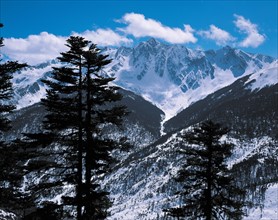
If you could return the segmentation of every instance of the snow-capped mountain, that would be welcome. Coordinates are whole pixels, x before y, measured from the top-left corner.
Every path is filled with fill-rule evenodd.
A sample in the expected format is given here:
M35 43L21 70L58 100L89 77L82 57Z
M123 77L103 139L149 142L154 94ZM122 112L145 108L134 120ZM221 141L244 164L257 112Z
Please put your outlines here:
M169 119L193 103L205 97L211 93L230 84L240 77L266 69L271 65L277 68L277 64L270 64L277 62L274 58L258 54L250 54L238 49L235 49L227 46L216 51L212 50L205 51L189 49L180 45L170 45L164 44L154 39L149 40L141 43L133 48L121 47L117 49L113 48L104 48L103 53L109 54L112 61L106 68L102 70L104 74L116 77L115 83L125 89L133 92L143 97L154 104L165 112L165 121ZM62 65L54 61L53 61L33 67L27 68L14 76L15 100L19 108L30 105L38 101L45 93L45 88L39 79L46 78L49 74L52 66Z
M128 136L134 146L128 154L119 156L120 162L103 181L105 188L110 191L113 204L110 210L111 214L110 220L144 220L165 219L162 209L180 203L174 199L174 193L179 187L173 179L183 159L174 148L180 144L180 133L189 127L206 119L221 122L231 128L231 132L224 139L235 144L236 148L228 163L233 170L239 183L248 190L248 199L254 203L254 207L248 208L246 220L273 219L278 218L278 211L276 206L278 199L274 194L277 190L278 160L277 144L278 118L278 60L272 57L256 54L250 54L243 51L229 47L225 47L216 51L212 50L205 51L189 49L179 45L167 45L151 39L133 48L124 47L103 49L103 53L107 53L113 61L103 70L103 74L116 77L115 83L124 89L120 91L123 95L122 104L126 105L131 114L125 120L122 130L109 128L109 135L113 138ZM62 65L54 60L34 67L29 67L15 75L13 81L15 92L14 102L18 105L18 110L11 114L13 129L7 134L8 139L16 139L24 132L35 132L40 127L45 110L38 102L45 94L46 87L40 80L48 77L52 70L52 66ZM39 174L33 174L31 182L39 181ZM59 195L48 195L60 199Z
M124 88L139 94L156 105L166 113L166 120L177 114L178 112L211 93L230 84L240 77L253 73L268 67L275 59L268 56L249 54L243 51L229 47L225 47L216 51L211 50L207 51L196 50L192 50L180 45L168 45L161 43L154 39L144 42L133 48L128 48L122 47L112 54L113 61L105 71L109 74L116 77L116 83Z

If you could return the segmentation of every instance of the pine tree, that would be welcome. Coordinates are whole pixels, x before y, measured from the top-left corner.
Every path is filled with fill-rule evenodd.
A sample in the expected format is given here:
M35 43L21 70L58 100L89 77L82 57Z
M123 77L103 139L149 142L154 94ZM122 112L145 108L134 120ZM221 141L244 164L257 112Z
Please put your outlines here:
M100 185L95 183L91 183L92 176L94 179L94 173L101 175L105 174L109 169L109 165L113 160L110 153L113 148L114 148L119 144L109 139L103 138L102 129L104 125L111 124L120 125L122 120L122 116L126 114L125 109L123 106L108 107L107 104L121 99L121 95L117 92L117 88L108 85L115 78L105 77L98 74L102 67L112 62L106 58L109 56L99 54L100 50L93 44L88 48L90 49L83 54L86 60L85 65L85 69L86 75L85 79L86 97L85 104L86 102L85 111L85 125L86 141L85 150L86 154L85 159L86 200L85 204L85 219L104 219L107 215L106 211L110 204L107 196L107 192L99 191Z
M7 113L9 113L16 108L10 101L13 96L12 82L11 82L14 72L18 71L27 66L27 64L21 64L17 61L13 61L1 62L4 60L0 59L0 156L0 165L1 169L0 176L0 206L4 207L9 205L18 206L18 200L21 195L16 188L20 183L22 176L20 173L20 168L17 164L19 160L17 153L17 148L3 139L5 133L11 128L10 121L7 117ZM1 36L0 41L0 48L4 46L3 42L3 38ZM0 28L2 28L4 24L0 24Z
M64 196L64 204L76 206L77 215L77 219L104 219L108 215L107 210L111 204L108 198L108 193L100 189L99 176L104 174L109 171L109 166L112 160L111 153L113 149L118 148L121 144L109 139L104 138L102 132L102 128L108 124L120 125L122 118L126 113L125 107L112 104L122 99L116 87L109 85L115 79L102 75L100 72L103 67L111 62L106 55L102 55L97 47L93 44L81 37L73 36L67 40L68 51L63 53L58 58L64 66L53 68L52 76L48 79L43 81L49 88L45 99L42 99L42 104L46 107L47 113L44 121L43 132L36 134L27 134L29 144L51 146L57 149L57 143L60 150L53 153L53 158L57 152L63 159L61 160L67 165L62 168L57 164L52 166L59 170L60 178L76 186L76 194L74 197Z
M3 63L2 64L2 59L0 59L0 109L0 132L4 132L8 130L10 127L10 122L6 117L6 113L8 113L15 109L14 105L8 103L7 101L11 99L13 95L12 85L11 80L13 76L11 75L15 72L18 71L27 66L27 64L21 64L16 61L10 61ZM1 36L0 41L0 48L4 46L3 42L3 38ZM3 27L3 24L0 24L0 28Z
M182 198L184 203L181 207L172 208L165 210L169 215L177 217L186 217L186 219L204 219L208 220L219 219L241 219L244 214L242 210L244 204L243 200L244 190L238 188L233 181L231 172L228 169L226 163L227 158L231 156L233 145L225 142L221 142L220 140L223 135L227 134L229 130L223 127L219 124L211 121L206 121L195 127L190 131L186 133L182 136L186 144L180 152L185 155L185 163L182 168L178 173L176 180L182 183L183 187L179 194Z
M63 156L66 160L66 162L72 164L71 170L76 170L76 172L70 173L67 172L66 178L73 182L72 183L76 185L76 198L72 199L70 198L66 198L67 201L77 206L77 219L81 219L82 203L82 178L83 166L82 168L83 160L83 127L84 123L83 114L83 81L84 76L82 70L84 62L83 54L86 46L90 43L81 37L70 37L67 41L67 46L69 47L69 51L62 53L58 60L65 64L65 66L53 69L52 79L42 81L51 88L48 90L46 99L42 99L42 103L46 108L48 112L44 124L44 128L54 136L54 142L58 142L63 145L66 145L67 149L63 154ZM64 134L60 133L67 128L68 132Z

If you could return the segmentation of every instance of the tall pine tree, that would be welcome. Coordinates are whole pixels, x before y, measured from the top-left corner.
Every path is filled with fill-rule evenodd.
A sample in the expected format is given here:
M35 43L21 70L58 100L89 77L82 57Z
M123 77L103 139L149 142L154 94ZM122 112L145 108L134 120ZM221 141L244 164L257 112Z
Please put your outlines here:
M4 133L8 131L11 128L10 121L7 117L10 112L15 109L15 106L10 102L13 96L12 82L13 74L27 66L28 65L24 63L22 64L17 61L11 61L3 62L1 53L0 66L0 156L0 165L1 169L0 176L0 207L5 207L13 209L13 210L21 208L22 194L19 190L20 185L22 180L22 168L19 164L20 160L18 152L18 148L9 141L4 140ZM3 39L1 36L0 41L0 48L4 47ZM4 24L0 24L0 28L2 28Z
M66 146L66 151L62 154L66 162L72 164L72 165L69 169L74 172L66 172L66 178L76 185L76 196L73 202L72 198L67 198L67 201L71 200L70 204L77 205L77 219L82 219L82 188L83 184L82 180L83 168L83 154L84 142L83 138L84 134L84 126L83 111L84 107L83 100L84 75L83 70L84 61L83 52L90 42L80 37L70 37L67 41L67 46L69 47L69 51L61 53L61 57L57 57L65 66L58 68L53 68L54 71L50 80L43 80L44 83L49 86L46 99L42 100L43 105L46 106L48 113L44 122L44 127L51 135L53 138L55 135L54 141ZM67 129L67 132L62 132Z
M46 107L47 113L44 121L43 132L36 134L27 134L29 144L51 146L57 150L53 152L53 158L58 157L54 155L57 153L62 157L62 161L67 165L63 167L56 160L56 170L59 170L61 182L66 182L76 185L76 193L74 197L64 196L64 205L69 205L76 206L77 219L105 219L108 214L107 210L111 204L108 198L108 192L103 191L100 186L99 177L109 171L109 166L112 160L111 153L113 149L117 148L122 145L115 141L105 138L102 134L102 128L108 124L121 125L122 117L126 114L125 107L114 104L121 99L118 89L110 84L114 79L101 74L102 68L111 62L106 55L102 55L96 45L91 43L83 38L76 36L72 36L67 41L68 51L63 53L58 58L61 62L63 66L53 68L52 76L48 79L43 81L49 88L45 99L42 99L42 104Z
M223 127L219 124L211 121L207 121L202 123L183 135L185 142L180 152L185 155L185 163L182 168L178 173L176 180L182 183L183 187L181 191L178 193L181 197L184 204L180 207L172 208L165 210L170 216L177 217L186 217L186 219L204 219L208 220L231 219L241 219L244 214L242 210L244 204L243 199L244 191L236 186L232 179L232 175L227 167L226 161L231 155L233 145L225 142L221 142L219 138L228 133L228 129Z

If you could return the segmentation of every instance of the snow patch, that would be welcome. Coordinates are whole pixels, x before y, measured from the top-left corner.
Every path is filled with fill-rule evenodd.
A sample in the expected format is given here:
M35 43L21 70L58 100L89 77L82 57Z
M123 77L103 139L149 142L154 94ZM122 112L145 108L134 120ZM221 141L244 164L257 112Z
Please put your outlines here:
M251 209L248 217L245 217L244 220L277 220L278 218L278 183L276 183L274 184L269 186L266 191L265 193L265 197L264 206L261 208L259 207L255 209Z
M6 212L6 211L0 209L0 220L16 220L17 219L15 214L10 212Z
M250 76L248 81L245 84L251 83L250 84L247 88L252 90L253 91L257 89L261 89L264 87L274 85L278 83L278 60L277 60L272 63L268 65L265 66L262 70L258 71Z

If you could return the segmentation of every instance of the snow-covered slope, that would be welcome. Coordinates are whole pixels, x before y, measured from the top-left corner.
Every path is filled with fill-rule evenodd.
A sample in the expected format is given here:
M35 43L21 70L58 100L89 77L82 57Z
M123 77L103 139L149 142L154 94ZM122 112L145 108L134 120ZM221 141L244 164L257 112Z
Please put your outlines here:
M45 97L46 93L46 89L45 85L41 82L41 79L45 79L46 78L51 74L52 68L53 67L62 66L57 61L53 60L53 61L48 62L35 66L30 66L19 72L15 73L12 81L14 90L14 97L13 102L16 104L18 109L26 107L34 104L35 103L40 102L41 98Z
M264 65L266 66L262 69L256 72L250 76L248 82L247 80L246 84L250 84L247 88L252 90L252 91L264 88L264 87L274 85L278 83L278 60L276 60L268 65Z
M109 220L143 220L166 219L165 213L163 213L163 209L179 204L179 200L175 196L175 192L181 187L173 179L183 162L183 157L176 152L180 145L181 139L179 133L175 133L160 143L155 144L150 147L146 147L132 154L118 166L114 173L107 177L104 182L109 191L114 202ZM267 184L270 178L275 179L275 173L272 177L262 175L262 169L266 166L272 165L270 161L261 162L269 157L273 158L277 157L278 153L276 148L277 142L275 139L268 137L249 139L239 139L229 136L224 139L236 145L234 156L227 162L231 165L238 164L242 166L249 163L251 166L245 166L245 173L242 173L236 177L238 181L249 178L251 182L256 181L257 177L261 180L255 188L244 183L248 193L248 200L252 201L255 206L248 210L246 220L273 219L277 214L277 209L275 206L278 202L277 194L271 195L277 188L277 183L273 184ZM263 187L266 189L265 194L255 193ZM273 173L277 172L277 167L273 166ZM256 155L256 160L253 159Z
M265 65L267 67L253 74L244 76L238 79L233 83L209 95L205 98L194 103L169 120L164 125L164 132L168 132L181 129L181 128L190 126L203 120L210 118L211 120L223 123L240 135L247 135L255 137L265 135L276 136L278 127L277 126L278 121L277 106L278 95L277 91L278 87L278 70L277 61L273 62L273 63Z
M0 209L0 220L16 220L17 218L15 214L10 212L6 212L6 211Z
M261 207L251 208L253 209L249 210L249 215L243 220L274 220L278 219L278 183L273 183L275 184L268 184L264 195L264 202Z
M166 113L166 120L177 114L178 112L211 93L230 84L240 77L256 72L262 69L267 68L269 64L275 61L275 59L267 56L249 54L237 49L232 48L228 46L216 51L211 50L207 51L192 50L180 45L166 45L161 43L154 39L149 39L151 40L141 43L133 49L123 47L119 48L116 53L110 53L113 60L109 67L104 71L116 77L116 84L139 94L156 105Z
M257 72L263 72L263 69L270 69L269 64L278 61L271 57L257 54L250 54L240 50L229 47L228 46L215 51L211 50L205 51L189 49L180 45L169 45L161 43L154 39L149 40L141 43L133 48L121 47L117 49L113 48L104 48L103 53L109 54L112 61L109 65L102 70L104 74L116 77L115 83L125 89L132 91L148 100L165 112L165 121L169 119L193 103L205 97L209 94L230 84L240 77ZM39 79L46 78L50 73L52 65L56 66L61 64L53 61L33 67L27 68L23 71L14 75L15 102L19 108L30 105L40 100L45 94L45 88ZM275 66L273 63L273 75L275 72Z

